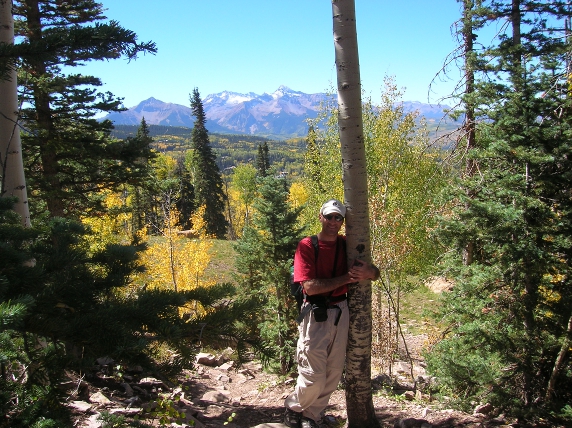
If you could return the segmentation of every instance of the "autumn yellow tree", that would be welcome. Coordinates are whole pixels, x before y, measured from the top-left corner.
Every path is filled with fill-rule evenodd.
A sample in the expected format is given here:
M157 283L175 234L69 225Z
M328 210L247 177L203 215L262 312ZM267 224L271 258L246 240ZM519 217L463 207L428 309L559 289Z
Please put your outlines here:
M98 216L85 216L81 218L81 222L89 228L91 233L84 238L89 244L91 251L99 251L104 249L107 244L128 244L131 237L131 216L128 211L129 201L130 197L125 193L120 193L108 190L101 192L100 196L103 200L104 211L105 213Z
M380 105L374 106L370 99L365 103L364 114L365 141L368 164L370 223L374 263L380 268L381 278L374 286L374 338L373 349L382 359L384 366L390 368L398 344L400 300L403 293L415 285L410 279L421 275L434 265L440 250L429 234L434 226L433 220L436 208L433 201L445 184L444 176L434 153L428 148L429 140L423 125L417 125L417 112L406 112L400 100L402 95L391 78L387 78Z
M206 236L202 218L204 207L200 207L193 216L193 224L199 235L197 239L190 239L179 233L182 229L177 225L178 217L177 211L172 204L169 208L164 207L163 217L164 221L161 237L152 240L147 251L143 254L143 260L146 267L145 280L146 285L155 288L163 289L167 288L177 291L191 290L198 287L208 285L202 282L202 277L211 257L209 251L212 246L211 240Z
M295 182L290 185L288 199L288 203L292 205L296 209L300 208L308 202L309 196L308 192L305 187L301 182Z

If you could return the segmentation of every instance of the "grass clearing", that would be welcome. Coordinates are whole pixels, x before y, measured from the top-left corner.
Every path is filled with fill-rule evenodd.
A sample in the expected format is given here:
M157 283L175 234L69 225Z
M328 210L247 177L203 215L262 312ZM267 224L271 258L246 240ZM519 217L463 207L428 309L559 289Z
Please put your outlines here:
M234 276L236 272L235 261L237 255L234 249L235 241L221 240L213 240L213 246L210 251L212 257L204 275L206 280L214 280L218 283L224 283L228 282L232 283L236 283Z
M440 299L438 294L434 292L422 284L414 289L404 294L401 299L401 307L400 316L402 325L406 327L407 332L414 334L430 334L437 328L435 320L430 316L436 309Z

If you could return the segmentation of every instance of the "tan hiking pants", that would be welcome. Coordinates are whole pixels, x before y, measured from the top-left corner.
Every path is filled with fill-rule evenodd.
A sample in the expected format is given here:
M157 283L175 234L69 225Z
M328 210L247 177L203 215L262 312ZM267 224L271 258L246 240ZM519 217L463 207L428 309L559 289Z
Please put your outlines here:
M324 322L315 322L312 310L308 312L299 326L299 338L297 344L298 378L295 391L286 398L285 406L296 412L302 412L304 417L319 421L322 417L331 395L336 389L340 380L344 367L349 324L349 316L347 304L347 300L335 304L342 310L337 327L334 325L339 313L339 309L333 308L328 309L328 319Z

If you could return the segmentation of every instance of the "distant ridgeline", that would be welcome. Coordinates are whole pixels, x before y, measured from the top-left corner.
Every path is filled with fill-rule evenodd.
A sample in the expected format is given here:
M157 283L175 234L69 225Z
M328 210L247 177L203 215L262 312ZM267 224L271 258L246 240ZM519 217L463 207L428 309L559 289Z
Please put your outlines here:
M290 138L304 138L308 132L308 120L317 119L323 106L336 102L334 95L322 93L307 94L281 86L275 92L259 95L251 92L244 94L226 91L216 94L211 94L204 98L203 103L206 119L206 126L211 134L231 134L255 136L273 140L282 140ZM125 125L139 125L143 117L148 125L178 128L193 128L195 119L190 107L174 103L165 102L151 97L124 111L111 113L100 119L112 121L116 126ZM419 114L418 121L423 117L426 121L430 139L436 139L459 127L462 121L454 121L446 114L451 107L411 101L399 102L405 114L416 110ZM175 135L173 131L169 131L169 135ZM162 135L164 131L157 131ZM314 126L320 127L323 123Z
M286 140L273 140L259 136L249 135L227 134L209 133L211 144L217 156L217 163L221 171L229 172L234 167L243 163L254 164L258 151L259 146L266 142L269 148L269 156L271 165L277 168L277 171L291 177L299 176L302 170L304 153L306 146L305 138L294 138ZM153 148L162 153L170 153L175 156L182 155L192 147L191 140L191 128L184 127L157 125L149 125L149 133L153 140ZM115 125L112 136L119 139L124 139L136 135L139 125Z

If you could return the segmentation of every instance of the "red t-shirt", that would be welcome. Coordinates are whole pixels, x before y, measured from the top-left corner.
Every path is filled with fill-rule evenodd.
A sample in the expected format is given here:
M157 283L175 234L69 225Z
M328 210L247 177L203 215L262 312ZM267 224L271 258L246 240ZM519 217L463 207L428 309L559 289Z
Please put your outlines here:
M318 256L318 264L316 270L315 255L315 251L310 237L303 238L298 244L294 259L294 282L301 282L313 279L326 279L343 275L347 273L347 258L345 248L345 236L338 235L338 241L322 241L318 240L319 247ZM349 290L346 283L333 291L332 297L345 294ZM338 252L337 265L334 276L333 274L333 266L335 258L336 248ZM329 295L329 292L323 295Z

